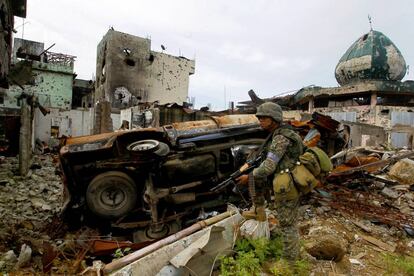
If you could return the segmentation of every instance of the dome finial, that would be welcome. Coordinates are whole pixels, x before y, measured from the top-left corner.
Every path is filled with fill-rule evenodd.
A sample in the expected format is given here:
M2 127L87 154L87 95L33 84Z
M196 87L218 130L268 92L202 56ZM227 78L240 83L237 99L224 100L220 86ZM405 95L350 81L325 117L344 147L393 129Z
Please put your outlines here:
M372 19L370 15L368 13L368 19L370 26L370 27L371 32L373 30L372 25Z

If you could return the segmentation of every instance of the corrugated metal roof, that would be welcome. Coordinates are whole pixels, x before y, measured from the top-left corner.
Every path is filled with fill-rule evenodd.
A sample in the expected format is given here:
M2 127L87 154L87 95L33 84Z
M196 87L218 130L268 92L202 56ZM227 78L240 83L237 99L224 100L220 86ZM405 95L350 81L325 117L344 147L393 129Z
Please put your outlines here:
M392 111L391 114L391 126L394 126L398 124L401 125L405 125L414 127L414 113L412 112L404 112Z
M331 116L333 120L342 121L355 122L357 121L356 118L357 113L355 112L327 112L329 113L325 113L325 115Z
M393 147L398 148L407 147L411 148L410 141L409 139L410 133L394 132L392 132L391 135L391 143Z

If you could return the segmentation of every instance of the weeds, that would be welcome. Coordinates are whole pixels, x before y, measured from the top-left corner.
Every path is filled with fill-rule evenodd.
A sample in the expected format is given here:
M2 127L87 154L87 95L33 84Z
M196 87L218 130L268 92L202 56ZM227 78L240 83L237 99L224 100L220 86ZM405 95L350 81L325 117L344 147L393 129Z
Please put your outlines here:
M300 276L309 274L309 264L305 261L299 261L295 263L294 270L293 272L292 270L287 262L279 259L282 255L283 245L280 236L278 236L270 240L265 238L253 239L242 239L237 241L234 249L236 253L232 256L222 257L221 260L220 271L220 275L224 276L255 275L259 275L262 271L262 265L268 261L276 261L276 262L269 271L276 276L281 275L285 276L294 275L298 275Z
M311 267L309 262L305 260L299 260L295 262L295 271L297 275L301 276L305 276L309 275Z
M283 260L279 259L270 270L271 273L276 276L293 276L294 274L290 267L289 263L287 261Z
M394 275L403 273L407 275L414 275L414 257L410 256L397 256L389 254L383 254L382 258L383 260L383 264L385 265L386 275Z
M112 256L114 259L118 259L125 256L126 255L130 253L131 249L132 248L126 247L128 248L118 248L112 255Z

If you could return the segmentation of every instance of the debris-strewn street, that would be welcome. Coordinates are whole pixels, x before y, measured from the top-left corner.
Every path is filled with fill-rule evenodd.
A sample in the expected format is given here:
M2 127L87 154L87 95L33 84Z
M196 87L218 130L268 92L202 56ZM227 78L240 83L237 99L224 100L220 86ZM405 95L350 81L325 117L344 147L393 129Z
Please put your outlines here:
M413 58L409 21L414 19L414 4L373 1L294 1L184 1L178 5L172 1L106 1L0 0L0 275L171 276L273 276L414 275L414 81L409 79L409 65Z
M389 164L377 166L369 172L357 169L363 165L345 168L353 174L345 174L344 163L349 165L353 162L346 161L336 168L343 176L332 174L330 183L317 188L311 195L304 198L300 209L301 257L307 264L307 272L314 275L355 275L392 274L409 275L413 272L414 236L414 193L411 188L412 178L405 177L412 169L398 170L402 166L413 166L411 159L403 159ZM62 204L63 187L56 157L49 154L35 156L27 178L16 175L18 168L17 158L1 157L1 172L0 186L1 236L0 248L1 252L0 269L3 272L39 273L43 272L64 273L77 273L83 271L95 260L99 259L106 263L139 249L135 244L120 241L114 246L110 246L112 238L90 228L85 228L69 233L68 228L59 218ZM407 151L398 153L367 148L350 151L344 160L351 160L357 156L362 160L375 151L377 157L370 162L378 162L385 153L388 159L396 156L407 155ZM262 271L270 275L276 274L279 263L269 258L262 266ZM271 214L269 220L273 237L278 231L278 223ZM214 273L219 274L220 268Z

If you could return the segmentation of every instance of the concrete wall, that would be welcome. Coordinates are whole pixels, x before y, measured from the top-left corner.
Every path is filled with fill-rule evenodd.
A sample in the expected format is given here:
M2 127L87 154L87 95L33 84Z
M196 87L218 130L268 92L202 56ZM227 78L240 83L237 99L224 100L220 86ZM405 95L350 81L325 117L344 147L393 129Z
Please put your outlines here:
M350 133L350 142L349 142L352 147L361 146L378 146L387 142L387 136L386 132L383 127L359 123L351 122L344 122L345 125L349 127Z
M120 119L121 115L119 114L111 113L111 117L113 125L113 130L116 130L120 128L122 121Z
M132 109L134 108L129 108L125 109L122 109L120 112L120 122L124 121L124 120L128 121L130 127L131 127L132 113Z
M386 106L378 105L373 108L368 105L362 105L360 106L337 107L325 108L315 108L314 110L323 114L329 115L338 120L344 119L344 120L375 125L383 127L390 129L396 124L409 126L414 127L414 107L390 106Z
M57 64L45 63L34 61L32 66L35 77L35 83L32 85L24 85L25 93L37 95L40 103L45 107L52 108L59 108L65 110L70 110L71 106L72 96L73 72L73 66L65 66ZM17 99L22 93L22 89L18 86L13 85L7 91L4 97L4 102L0 106L10 108L19 108L20 106Z
M369 124L374 124L375 120L374 118L370 116L371 109L369 105L364 105L362 106L353 106L341 107L319 108L315 108L314 111L324 114L329 115L334 115L331 117L334 117L339 120L345 118L349 121L354 121L353 119L351 120L350 117L355 117L357 122ZM347 116L347 115L343 113L349 113L351 114Z
M328 115L339 121L350 121L355 123L351 132L353 132L353 146L376 146L385 142L396 148L400 148L404 147L413 148L414 132L414 107L388 106L378 105L374 107L366 105L361 106L338 107L326 108L315 108L315 111ZM382 138L382 134L378 134L378 129L382 129L385 134L385 139Z
M45 116L37 109L35 110L34 123L34 139L39 139L42 141L49 142L51 135L51 129L53 125L59 127L59 137L63 136L62 135L75 137L76 136L90 135L92 133L93 125L93 115L94 113L92 108L89 109L79 110L62 111L58 109L50 109L51 112Z
M112 108L121 109L136 105L141 102L149 102L158 101L162 104L172 102L176 102L180 104L186 100L188 94L189 76L194 73L195 62L182 57L177 57L161 53L151 51L151 40L111 30L110 29L99 44L97 49L96 86L96 95L95 100L105 100L111 102Z
M189 75L194 74L195 66L195 61L162 53L152 52L154 55L154 61L149 68L150 75L147 81L149 89L148 100L149 102L160 101L160 104L173 103L184 104L182 103L187 101L189 84Z

